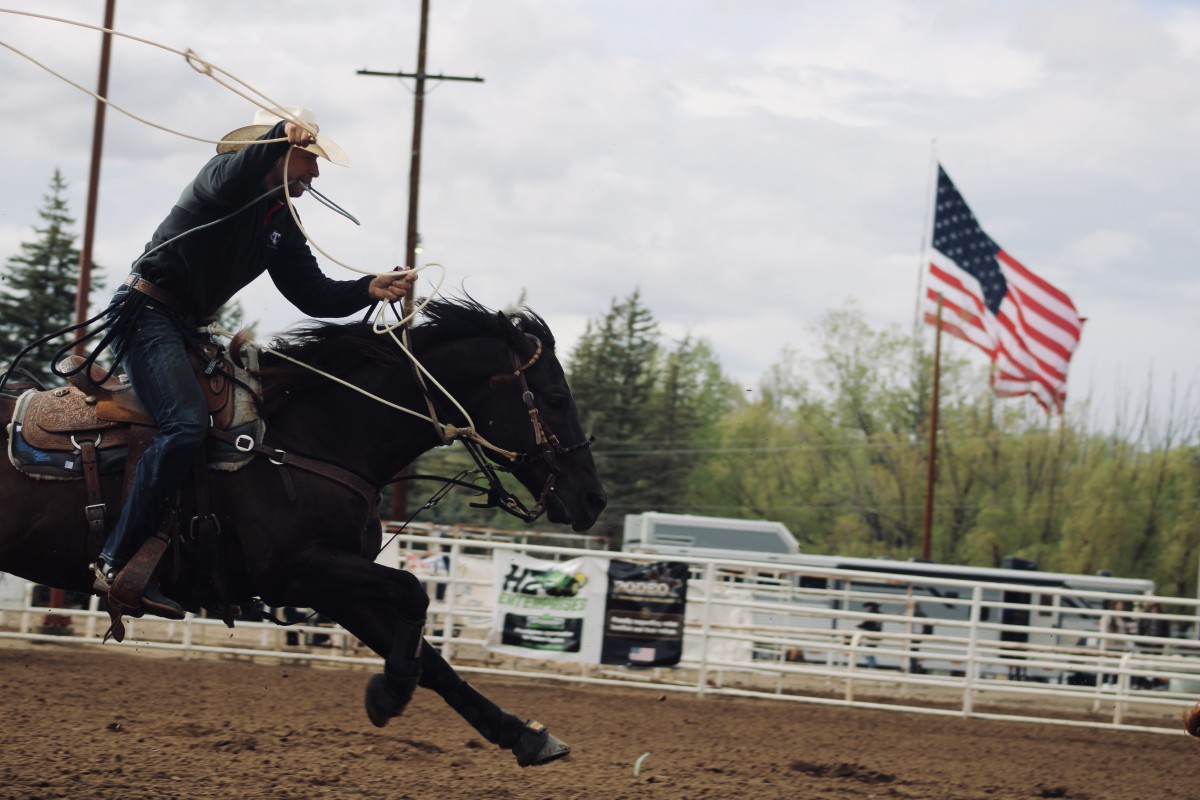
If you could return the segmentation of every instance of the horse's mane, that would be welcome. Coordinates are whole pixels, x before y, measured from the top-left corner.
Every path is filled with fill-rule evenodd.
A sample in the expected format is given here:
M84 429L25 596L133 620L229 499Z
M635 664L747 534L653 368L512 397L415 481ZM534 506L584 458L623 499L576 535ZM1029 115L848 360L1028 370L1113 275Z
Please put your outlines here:
M274 339L270 345L272 349L320 370L341 376L363 367L383 368L406 367L411 363L389 335L373 333L372 324L364 322L337 323L313 322L298 327ZM513 343L517 330L533 334L548 348L554 348L553 336L543 318L527 308L503 313L488 308L471 298L435 298L425 306L417 323L411 329L411 348L416 355L440 343L466 338L496 337ZM261 367L265 398L270 408L285 392L314 385L326 380L313 371L266 352L263 357Z

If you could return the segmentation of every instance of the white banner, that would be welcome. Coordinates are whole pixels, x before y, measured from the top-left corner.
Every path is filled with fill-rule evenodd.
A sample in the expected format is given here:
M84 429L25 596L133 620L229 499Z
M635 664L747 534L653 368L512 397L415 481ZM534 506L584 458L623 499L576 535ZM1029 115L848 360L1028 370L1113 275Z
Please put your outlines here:
M547 561L513 553L497 553L495 557L496 614L489 640L489 649L516 655L554 660L599 663L603 633L607 583L607 564L605 560L585 557L566 561Z

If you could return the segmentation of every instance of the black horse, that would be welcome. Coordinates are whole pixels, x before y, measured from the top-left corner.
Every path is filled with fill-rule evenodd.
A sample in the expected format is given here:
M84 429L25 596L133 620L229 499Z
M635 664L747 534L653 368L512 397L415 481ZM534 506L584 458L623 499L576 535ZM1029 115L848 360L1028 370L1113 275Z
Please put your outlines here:
M529 311L508 314L491 311L468 299L430 302L410 334L410 350L429 373L421 377L390 334L378 334L365 323L317 324L292 333L261 354L266 445L277 458L256 457L238 472L207 472L211 510L219 522L219 547L226 597L257 598L271 607L308 607L340 624L384 659L384 672L369 679L365 706L371 722L379 727L402 712L417 685L436 691L487 740L512 751L522 766L544 763L570 751L538 723L524 721L491 702L463 680L422 637L428 597L413 574L374 563L381 541L377 493L420 454L444 443L439 426L396 407L429 415L460 433L473 422L491 462L511 472L545 510L549 520L586 531L607 503L563 370L555 356L553 336L541 318ZM5 460L0 467L0 570L65 590L92 591L83 481L34 481ZM178 559L164 558L158 574L165 591L192 611L217 605L210 583L196 579L194 570L169 568ZM333 477L289 466L280 452L330 466ZM120 497L120 475L105 477L104 497ZM0 418L10 420L15 400L0 396Z

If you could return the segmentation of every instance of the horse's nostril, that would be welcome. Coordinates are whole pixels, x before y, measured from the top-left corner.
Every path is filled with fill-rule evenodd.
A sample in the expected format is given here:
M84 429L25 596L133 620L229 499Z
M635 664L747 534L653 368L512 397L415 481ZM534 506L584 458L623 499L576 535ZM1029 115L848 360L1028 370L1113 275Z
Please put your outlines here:
M602 492L595 492L587 494L586 501L590 508L595 509L597 514L605 508L607 504L607 496Z

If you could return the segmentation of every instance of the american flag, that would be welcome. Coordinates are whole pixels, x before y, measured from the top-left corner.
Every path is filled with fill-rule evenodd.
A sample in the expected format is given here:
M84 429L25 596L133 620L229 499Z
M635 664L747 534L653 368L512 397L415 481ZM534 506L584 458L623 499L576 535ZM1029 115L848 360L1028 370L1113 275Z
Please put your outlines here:
M643 662L653 662L657 657L657 650L653 647L642 646L638 647L631 647L629 653L629 660L634 663Z
M994 367L991 380L994 391L1001 396L1032 395L1044 409L1061 412L1066 395L1067 371L1072 353L1078 344L1084 320L1066 294L1032 272L1005 252L985 233L943 168L938 164L937 194L929 274L923 300L925 321L936 326L938 294L943 298L942 330L979 347L991 357Z

